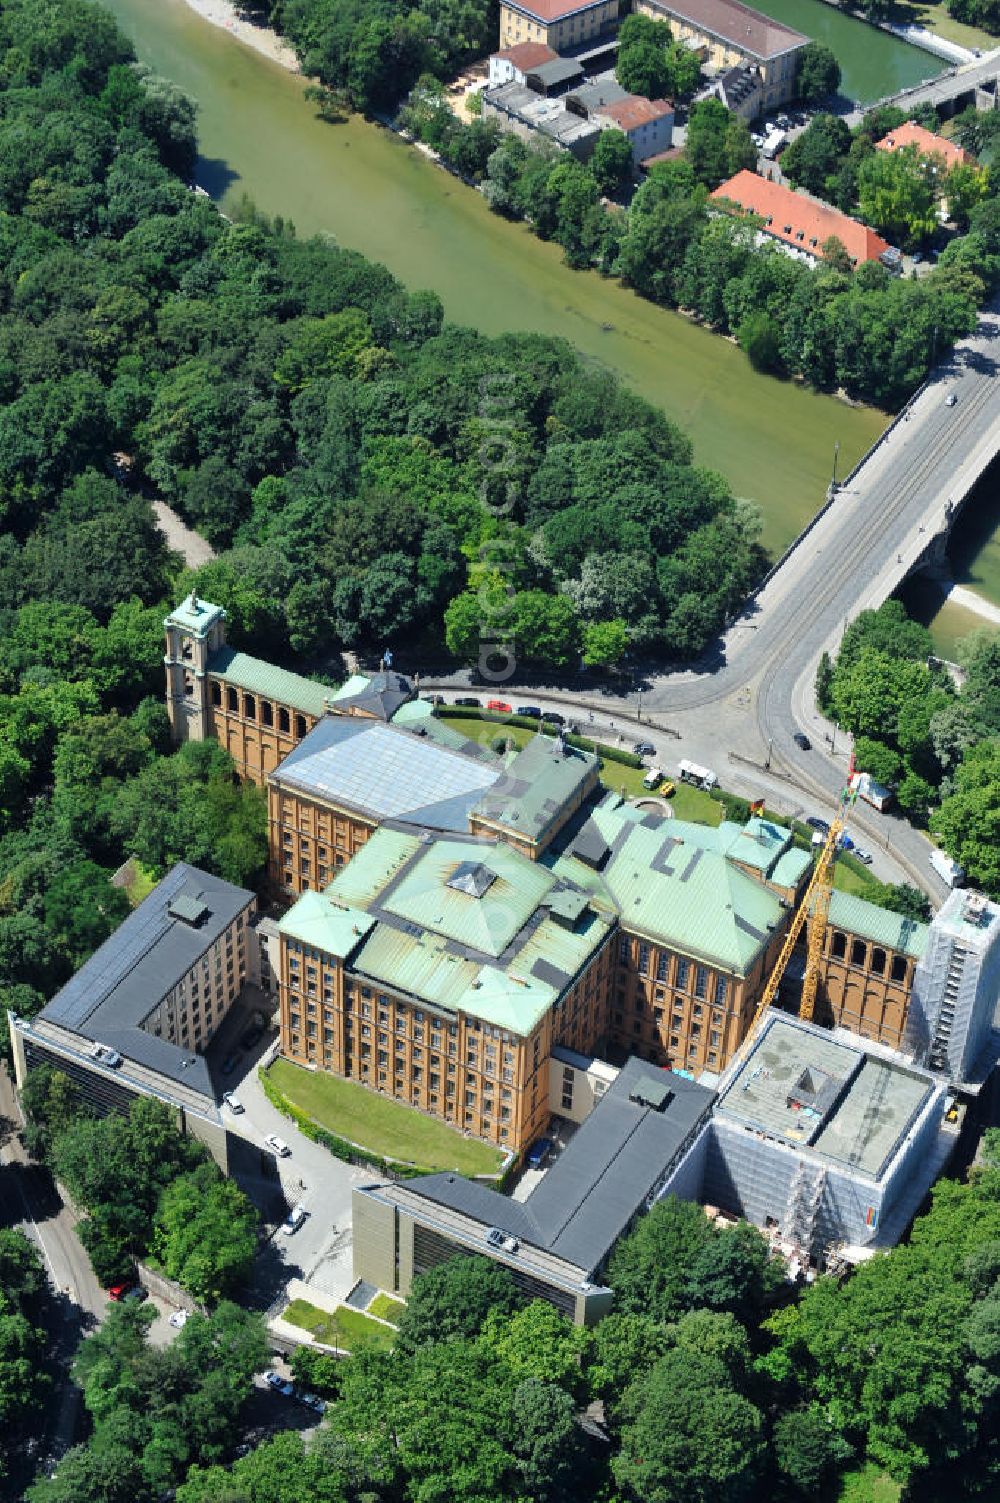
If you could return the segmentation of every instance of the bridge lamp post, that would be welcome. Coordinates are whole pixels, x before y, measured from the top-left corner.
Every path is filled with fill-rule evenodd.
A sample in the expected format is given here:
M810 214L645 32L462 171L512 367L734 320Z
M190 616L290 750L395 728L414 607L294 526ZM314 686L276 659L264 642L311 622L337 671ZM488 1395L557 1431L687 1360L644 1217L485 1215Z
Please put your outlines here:
M835 441L831 487L836 490L837 482L837 472L840 444L840 440Z

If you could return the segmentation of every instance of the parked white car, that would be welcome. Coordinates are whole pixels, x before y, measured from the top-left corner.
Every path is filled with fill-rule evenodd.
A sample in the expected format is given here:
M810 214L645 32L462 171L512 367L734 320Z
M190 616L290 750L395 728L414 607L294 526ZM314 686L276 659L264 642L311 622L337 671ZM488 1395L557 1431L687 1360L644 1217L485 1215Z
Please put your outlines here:
M223 1096L223 1102L235 1116L241 1114L246 1110L236 1094L232 1092L226 1092Z
M288 1144L279 1136L275 1134L270 1134L265 1140L266 1144L270 1147L277 1156L283 1158L291 1155L291 1150Z
M186 1323L189 1312L184 1309L174 1311L170 1316L169 1321L170 1326L177 1329L181 1329Z

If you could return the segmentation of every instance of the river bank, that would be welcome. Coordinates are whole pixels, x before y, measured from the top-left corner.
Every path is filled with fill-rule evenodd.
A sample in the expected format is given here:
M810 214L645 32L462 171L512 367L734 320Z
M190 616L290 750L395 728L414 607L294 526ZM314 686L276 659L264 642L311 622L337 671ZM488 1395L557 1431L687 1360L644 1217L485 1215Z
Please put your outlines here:
M190 9L207 22L226 31L236 39L292 73L301 73L299 61L293 48L273 29L248 20L241 15L231 0L184 0Z

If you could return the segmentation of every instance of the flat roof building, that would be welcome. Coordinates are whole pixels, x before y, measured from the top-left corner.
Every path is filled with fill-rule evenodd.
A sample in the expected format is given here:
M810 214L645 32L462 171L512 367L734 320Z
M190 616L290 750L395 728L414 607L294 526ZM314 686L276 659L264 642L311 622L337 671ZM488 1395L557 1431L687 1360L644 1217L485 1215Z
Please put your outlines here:
M918 1061L956 1084L979 1087L996 1062L998 1047L994 1031L1000 990L1000 907L980 894L960 889L952 891L928 928L916 970L903 1046Z
M826 204L778 183L771 182L744 168L713 191L711 198L717 202L725 201L762 220L760 234L763 239L772 239L811 265L823 258L825 243L832 238L838 240L854 265L876 260L890 250L889 244L873 230Z
M827 1256L835 1251L850 1259L895 1244L955 1146L956 1137L945 1122L946 1089L932 1074L903 1063L897 1056L838 1031L836 1035L783 1014L769 1013L762 1019L747 1050L736 1059L720 1083L718 1099L704 1147L704 1169L700 1198L766 1227L803 1258Z
M547 1300L580 1324L592 1323L610 1309L612 1293L599 1282L614 1244L659 1197L672 1192L715 1099L712 1091L633 1057L622 1069L596 1107L523 1203L453 1174L440 1174L405 1183L363 1186L353 1192L354 1274L387 1289L407 1294L414 1276L461 1251L482 1253L507 1267L522 1293Z

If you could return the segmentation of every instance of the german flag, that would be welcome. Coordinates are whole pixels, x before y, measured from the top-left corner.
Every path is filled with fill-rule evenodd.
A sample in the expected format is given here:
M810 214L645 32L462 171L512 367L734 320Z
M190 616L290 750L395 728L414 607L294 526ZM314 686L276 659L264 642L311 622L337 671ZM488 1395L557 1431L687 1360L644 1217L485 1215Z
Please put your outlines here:
M759 817L763 815L765 807L765 802L764 797L750 802L750 817Z

